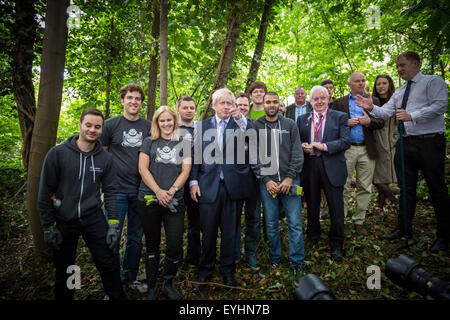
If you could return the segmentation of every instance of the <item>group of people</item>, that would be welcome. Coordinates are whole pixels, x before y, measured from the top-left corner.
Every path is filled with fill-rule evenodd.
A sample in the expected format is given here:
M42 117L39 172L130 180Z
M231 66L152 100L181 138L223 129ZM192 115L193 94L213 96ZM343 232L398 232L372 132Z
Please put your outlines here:
M430 251L447 250L450 237L449 198L445 180L445 129L444 116L447 106L447 86L441 77L423 75L420 71L420 59L417 53L407 51L397 56L397 69L400 77L407 81L407 85L395 90L391 77L382 74L376 78L372 94L365 93L365 76L358 72L351 73L348 83L351 93L338 99L333 98L334 84L329 79L311 89L308 102L305 88L296 88L295 103L284 108L277 93L268 90L264 83L257 81L251 84L247 93L234 94L227 88L216 90L212 96L213 117L194 123L196 107L193 97L182 96L177 101L176 112L168 106L159 106L150 122L138 116L145 96L142 88L133 84L125 85L120 92L123 114L104 121L102 113L95 109L83 110L79 124L80 133L49 151L43 163L38 200L45 240L53 246L56 273L55 294L56 299L73 299L73 291L67 287L67 267L74 264L79 235L85 240L101 277L105 294L110 300L126 298L122 283L147 291L148 299L155 300L159 294L157 277L160 263L164 261L162 293L173 301L182 298L172 283L181 265L195 265L198 277L193 291L201 292L215 272L217 244L220 227L220 247L219 268L225 285L236 286L236 264L241 258L241 214L245 214L244 261L251 270L260 271L257 253L262 223L270 249L270 269L279 267L282 253L279 223L280 207L284 212L288 227L290 267L297 284L305 268L305 251L313 248L320 240L320 206L323 190L331 219L329 238L331 259L342 261L344 237L349 228L345 225L351 181L356 171L356 204L351 219L358 234L367 236L368 232L363 225L373 182L379 191L377 213L381 212L386 199L400 206L398 224L394 231L383 235L386 239L411 237L418 172L422 172L428 185L438 225L436 239ZM145 256L146 285L137 280L144 233L146 248ZM393 195L389 184L404 177L406 188L398 201ZM127 233L122 268L120 262L120 238L127 217ZM398 154L398 125L403 131L404 164L400 160ZM302 196L307 205L307 226L305 243L302 227ZM185 211L187 215L187 251L183 256L183 240ZM161 225L165 232L164 259L161 259Z

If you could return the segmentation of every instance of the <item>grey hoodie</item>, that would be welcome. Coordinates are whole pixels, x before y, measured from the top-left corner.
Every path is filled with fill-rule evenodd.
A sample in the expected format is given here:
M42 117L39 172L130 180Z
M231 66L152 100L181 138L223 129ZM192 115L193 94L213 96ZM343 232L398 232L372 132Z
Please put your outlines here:
M38 209L41 215L41 222L44 227L50 226L56 221L70 222L98 211L101 207L100 188L102 188L109 219L118 219L118 213L116 201L117 186L116 175L111 155L102 148L101 143L97 142L93 150L86 153L80 150L76 143L78 136L72 136L63 143L50 149L45 158L41 173L38 198ZM62 202L56 209L51 199L53 195Z
M257 132L258 140L258 148L264 147L268 158L272 162L268 164L261 163L265 161L261 159L261 149L258 153L259 155L258 168L255 173L262 183L266 183L270 180L280 183L287 177L294 179L299 178L303 165L304 157L297 125L294 121L279 114L276 122L270 122L266 120L265 116L261 117L252 123ZM265 168L275 165L276 172L272 174L265 174ZM276 143L272 146L272 142ZM274 154L272 157L272 150Z

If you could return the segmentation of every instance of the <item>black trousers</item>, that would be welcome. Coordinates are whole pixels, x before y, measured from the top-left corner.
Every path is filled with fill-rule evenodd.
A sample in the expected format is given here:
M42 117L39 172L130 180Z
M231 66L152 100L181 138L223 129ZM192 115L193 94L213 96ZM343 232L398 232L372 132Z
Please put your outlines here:
M342 247L344 238L344 213L343 190L343 186L333 186L330 182L326 173L322 157L308 157L304 167L304 179L305 193L309 194L306 198L307 206L307 239L314 241L319 240L321 235L320 220L321 189L323 189L325 193L329 209L331 224L329 234L329 239L331 246L337 246Z
M400 210L398 218L398 227L401 232L412 235L412 224L416 207L416 192L419 170L421 171L426 181L437 221L437 232L435 236L450 240L450 204L448 190L445 181L445 155L446 145L445 136L442 134L427 138L422 138L411 136L404 138L405 173L406 193L406 220L402 214L404 211L402 197L400 199ZM396 153L394 159L399 186L402 187L401 167L399 143L397 143Z
M200 235L200 217L198 203L191 199L190 192L189 183L187 182L184 187L184 200L186 205L187 219L188 223L187 234L186 262L191 264L198 265L200 257L201 244Z
M173 261L181 260L183 251L182 245L184 224L184 215L185 207L182 201L177 207L177 213L173 213L168 209L156 204L146 205L146 202L142 201L138 201L138 212L145 235L147 254L159 254L160 250L161 229L161 225L163 222L166 239L166 256Z
M67 273L68 266L75 264L76 254L79 237L82 236L92 255L95 264L100 274L105 292L111 300L116 300L125 298L121 283L120 272L114 261L113 251L106 245L106 237L108 226L103 211L99 210L98 211L73 222L57 222L57 227L62 234L63 240L60 250L54 250L54 263L56 271L55 292L55 299L60 300L72 300L74 295L74 291L67 288L67 278L72 275ZM81 282L84 276L81 273Z
M200 261L198 271L200 278L207 279L213 274L216 258L216 245L219 226L221 231L220 252L220 272L223 274L234 274L236 269L234 257L237 212L236 214L237 202L230 198L223 181L221 181L219 187L217 199L214 203L199 203L200 215L200 220L202 235L202 244Z

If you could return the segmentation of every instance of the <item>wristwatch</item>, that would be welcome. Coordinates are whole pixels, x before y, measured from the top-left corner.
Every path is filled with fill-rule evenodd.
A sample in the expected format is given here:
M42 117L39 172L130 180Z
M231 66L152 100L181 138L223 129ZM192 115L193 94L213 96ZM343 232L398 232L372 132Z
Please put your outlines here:
M172 186L177 193L179 190L179 188L174 185Z

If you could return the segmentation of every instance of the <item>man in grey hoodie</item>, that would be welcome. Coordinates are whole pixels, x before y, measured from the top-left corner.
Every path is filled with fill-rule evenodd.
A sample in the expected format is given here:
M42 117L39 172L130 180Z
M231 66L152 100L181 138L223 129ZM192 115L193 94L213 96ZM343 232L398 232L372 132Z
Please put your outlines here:
M267 234L270 244L270 261L273 268L279 266L281 255L281 245L279 229L279 224L278 198L280 198L286 213L289 230L289 251L290 265L296 279L301 275L304 264L304 247L302 230L301 201L301 196L291 192L292 186L300 186L300 174L303 163L303 154L298 129L294 121L279 114L279 96L274 92L266 92L263 102L266 115L256 120L254 126L258 133L259 159L259 165L256 173L260 182L260 192L265 214Z
M51 148L47 154L42 167L38 198L38 206L44 231L44 240L53 246L53 255L56 272L55 291L55 299L72 300L74 295L74 290L68 288L67 279L71 274L67 274L68 267L75 264L75 260L78 241L81 234L92 254L93 258L102 279L104 290L111 300L127 299L122 289L119 270L114 263L112 250L119 236L119 228L118 213L116 201L116 176L111 155L104 151L98 140L102 132L104 117L98 109L86 109L81 115L79 126L80 134L67 139L64 144ZM105 205L108 212L108 222L101 209L100 187L104 194Z

